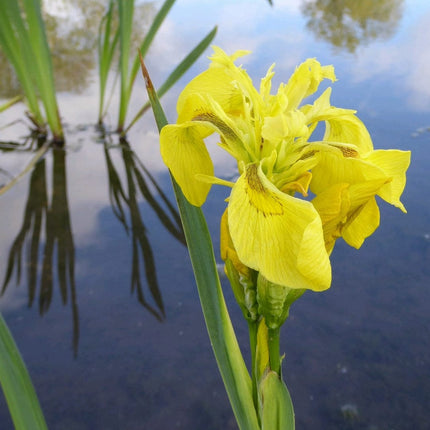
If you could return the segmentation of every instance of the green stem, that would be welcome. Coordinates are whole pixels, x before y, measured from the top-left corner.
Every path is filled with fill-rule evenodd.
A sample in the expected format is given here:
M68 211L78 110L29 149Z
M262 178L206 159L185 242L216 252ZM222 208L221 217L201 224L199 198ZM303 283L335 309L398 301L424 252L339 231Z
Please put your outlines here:
M258 403L257 380L256 359L257 339L258 323L254 321L248 321L249 340L250 344L251 354L251 367L252 389L252 394L253 400L256 410L258 410Z
M280 375L280 327L273 329L268 328L268 336L269 358L270 366L271 370L275 372Z

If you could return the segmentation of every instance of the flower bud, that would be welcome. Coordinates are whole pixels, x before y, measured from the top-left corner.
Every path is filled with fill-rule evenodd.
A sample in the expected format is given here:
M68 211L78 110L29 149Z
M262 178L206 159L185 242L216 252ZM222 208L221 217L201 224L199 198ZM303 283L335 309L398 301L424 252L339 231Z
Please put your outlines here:
M303 294L307 290L303 289L295 289L272 283L265 278L259 273L257 281L257 291L258 313L264 317L266 324L269 329L275 329L280 327L285 321L288 316L291 304Z

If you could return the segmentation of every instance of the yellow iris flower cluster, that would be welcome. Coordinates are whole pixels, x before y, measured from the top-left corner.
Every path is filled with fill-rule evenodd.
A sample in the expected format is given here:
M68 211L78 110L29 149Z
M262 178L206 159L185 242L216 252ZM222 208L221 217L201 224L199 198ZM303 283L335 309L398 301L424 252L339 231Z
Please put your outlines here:
M314 94L324 79L336 80L333 66L322 66L314 59L308 59L297 67L287 83L279 86L276 96L271 94L271 81L274 74L272 64L257 90L245 70L234 61L249 52L239 51L231 56L215 46L210 67L191 81L182 92L177 103L178 121L162 129L160 139L162 157L189 202L196 206L202 206L213 183L227 185L232 188L222 226L222 254L224 259L230 259L241 274L251 268L270 282L291 289L325 290L331 286L331 269L329 256L337 239L341 236L351 246L358 248L379 226L379 212L375 195L406 212L400 198L406 184L406 171L410 162L410 152L397 150L374 150L371 138L365 126L352 110L338 108L330 105L331 88L326 89L312 104L302 104L303 99ZM215 177L213 164L204 140L214 132L220 136L219 145L237 160L240 178L234 183ZM326 128L322 140L311 140L319 122Z

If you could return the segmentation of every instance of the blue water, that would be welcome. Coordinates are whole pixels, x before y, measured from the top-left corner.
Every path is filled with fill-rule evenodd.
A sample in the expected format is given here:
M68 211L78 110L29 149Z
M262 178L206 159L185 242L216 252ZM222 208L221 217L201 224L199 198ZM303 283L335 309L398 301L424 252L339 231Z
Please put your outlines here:
M0 230L0 283L4 283L13 246L24 224L29 192L40 209L42 224L38 245L39 257L29 265L27 255L35 227L34 217L22 247L20 283L14 271L0 300L0 307L27 364L48 423L51 429L237 429L208 339L186 249L177 233L175 218L145 170L146 168L169 200L174 204L169 178L158 153L157 133L150 113L128 134L128 148L114 136L104 140L96 128L97 76L90 70L89 87L82 93L59 93L60 107L66 126L66 149L49 152L36 171L30 172L0 199L2 226ZM338 80L333 85L332 104L356 110L369 129L376 148L395 148L413 151L403 202L408 210L407 215L381 202L381 226L357 252L339 240L332 255L333 283L328 292L307 293L294 305L282 332L281 349L285 354L283 372L295 406L297 429L429 430L428 400L430 396L430 297L428 293L430 274L430 185L427 167L430 163L430 49L430 8L426 1L382 2L392 13L389 18L379 11L379 23L364 17L365 26L379 29L367 37L351 19L344 21L359 33L355 47L337 47L310 28L304 1L275 1L272 9L265 0L205 2L191 0L176 3L148 54L146 63L157 86L174 66L216 23L219 27L215 43L230 53L237 49L252 49L252 55L241 60L256 84L272 63L276 63L275 85L287 80L295 66L308 57L315 57L323 64L334 64ZM225 206L226 190L215 187L204 207L217 251L219 246L218 223ZM2 151L0 162L2 184L21 170L31 158L31 151ZM205 55L162 100L170 121L175 121L175 100L186 82L209 65ZM223 279L225 295L244 355L248 357L247 330L227 284ZM0 130L0 141L21 141L28 129L22 123ZM222 176L234 175L234 163L214 148L217 173ZM65 249L73 270L60 281L57 249ZM122 188L121 205L112 206L109 191L115 171ZM13 428L4 400L0 396L0 430ZM136 83L131 112L146 100L142 79ZM0 115L0 127L24 115L20 106ZM106 124L115 126L115 97ZM139 188L138 175L144 180L150 195L143 196ZM46 211L39 197L46 189ZM30 267L37 276L33 282L27 273ZM163 210L157 213L152 197ZM51 261L48 244L54 244ZM53 263L44 269L44 259ZM345 11L353 2L344 1Z

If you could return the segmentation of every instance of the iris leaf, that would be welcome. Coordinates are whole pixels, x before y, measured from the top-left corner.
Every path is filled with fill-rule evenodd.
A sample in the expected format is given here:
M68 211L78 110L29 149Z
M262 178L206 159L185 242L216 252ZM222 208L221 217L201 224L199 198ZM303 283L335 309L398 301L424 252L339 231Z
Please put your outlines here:
M42 430L47 428L39 403L38 399L25 365L11 334L1 314L0 315L0 382L16 429L23 429Z
M205 219L201 209L190 204L183 195L180 188L171 175L172 181L182 221L193 268L202 308L208 332L214 352L236 419L241 430L256 430L260 429L253 402L251 380L243 359L232 325L224 299L217 271L212 243ZM145 66L141 60L142 69L155 118L159 130L166 125L167 121Z

